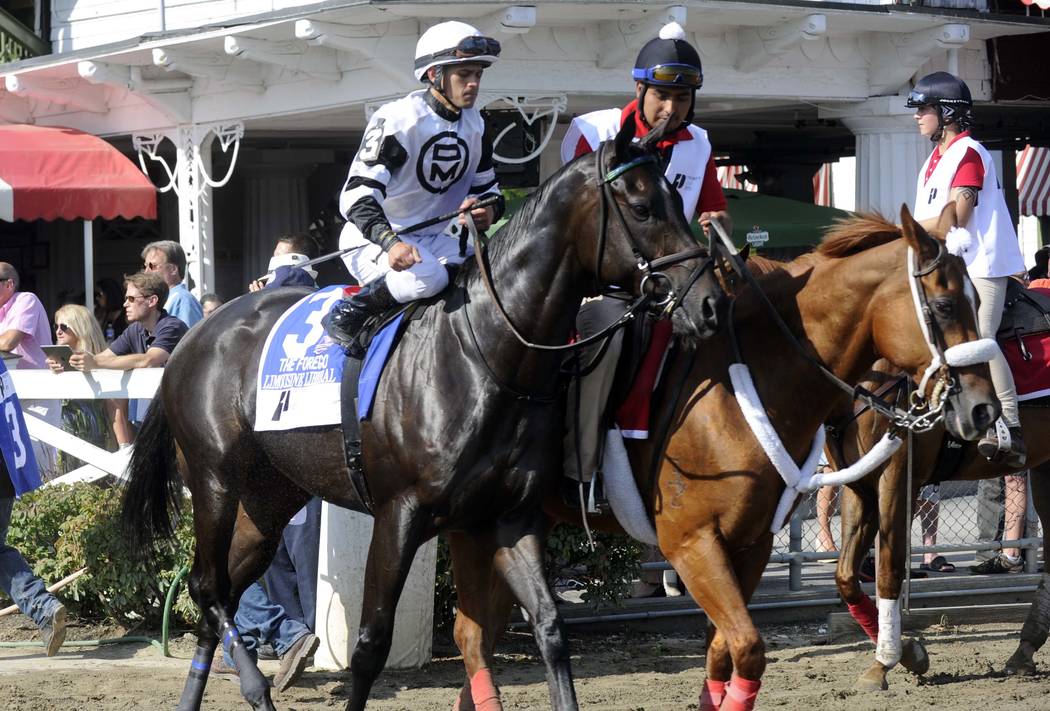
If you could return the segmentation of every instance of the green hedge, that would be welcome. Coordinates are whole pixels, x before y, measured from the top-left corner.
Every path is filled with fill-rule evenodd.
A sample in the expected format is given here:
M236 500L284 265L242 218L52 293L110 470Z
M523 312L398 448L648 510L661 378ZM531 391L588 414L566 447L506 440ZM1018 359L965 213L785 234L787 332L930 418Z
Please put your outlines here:
M90 484L79 484L71 486L51 486L26 495L15 503L6 541L22 553L38 576L50 584L85 566L90 567L87 573L56 594L72 612L81 618L113 620L129 624L145 622L148 626L158 624L162 616L164 596L178 569L192 559L193 542L192 517L188 503L184 508L175 541L162 544L145 561L139 550L132 550L119 531L120 494L118 489ZM190 624L196 620L197 610L183 583L175 609L177 624Z
M164 597L179 568L192 560L194 542L191 507L187 500L181 515L175 540L162 544L144 561L139 550L132 550L119 531L120 493L116 488L85 484L69 486L50 486L27 495L15 502L7 540L26 557L35 573L50 584L87 565L90 570L57 594L76 616L86 619L113 620L127 624L158 625L162 616ZM624 536L595 533L595 547L592 551L581 528L562 525L555 528L546 540L550 581L569 577L586 585L586 599L602 605L616 604L629 594L630 582L639 574L640 545ZM455 609L455 593L447 544L442 536L439 543L435 600L435 621L439 628L450 629ZM199 613L189 594L184 580L180 587L173 621L179 625L192 625Z

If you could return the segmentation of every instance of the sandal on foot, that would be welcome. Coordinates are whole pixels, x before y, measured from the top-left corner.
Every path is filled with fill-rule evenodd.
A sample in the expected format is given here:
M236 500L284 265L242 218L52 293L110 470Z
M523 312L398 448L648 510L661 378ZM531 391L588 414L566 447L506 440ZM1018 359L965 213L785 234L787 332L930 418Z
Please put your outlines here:
M951 573L956 571L956 566L950 562L948 562L944 556L938 555L927 563L923 563L919 565L920 570L941 573Z

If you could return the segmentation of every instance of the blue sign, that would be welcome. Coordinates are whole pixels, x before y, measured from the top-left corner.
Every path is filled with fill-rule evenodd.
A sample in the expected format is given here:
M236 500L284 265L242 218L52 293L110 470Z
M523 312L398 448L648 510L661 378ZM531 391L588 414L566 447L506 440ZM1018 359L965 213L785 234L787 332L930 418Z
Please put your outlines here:
M0 360L0 408L2 408L3 422L0 426L0 446L10 479L18 496L39 488L42 484L38 467L23 415L21 406L10 375L5 365Z

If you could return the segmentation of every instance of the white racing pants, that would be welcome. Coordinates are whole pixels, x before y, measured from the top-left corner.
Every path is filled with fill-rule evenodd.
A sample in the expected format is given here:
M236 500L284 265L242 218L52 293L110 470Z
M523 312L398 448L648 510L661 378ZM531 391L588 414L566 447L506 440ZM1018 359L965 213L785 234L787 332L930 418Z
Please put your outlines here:
M994 339L1001 321L1007 288L1007 276L997 278L971 278L980 299L978 314L978 329L981 337ZM1002 408L1002 418L1008 426L1019 426L1019 414L1015 384L1007 361L1000 351L994 359L989 363L993 385Z
M346 223L340 236L339 248L359 247L342 258L352 276L362 285L367 285L381 278L385 278L390 293L398 302L403 303L430 297L442 291L448 285L448 275L445 264L460 265L473 254L473 246L468 244L465 257L459 255L459 239L442 232L421 235L401 236L402 241L417 248L422 261L405 270L395 272L390 266L387 253L379 246L367 240L352 223Z

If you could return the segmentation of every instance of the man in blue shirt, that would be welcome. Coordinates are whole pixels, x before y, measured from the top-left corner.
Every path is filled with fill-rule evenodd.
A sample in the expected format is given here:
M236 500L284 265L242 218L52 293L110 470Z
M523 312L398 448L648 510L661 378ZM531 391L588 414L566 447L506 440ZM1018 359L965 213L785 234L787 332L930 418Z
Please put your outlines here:
M70 365L76 369L86 371L96 368L105 368L127 370L137 368L160 367L166 363L175 347L189 328L181 320L167 313L160 305L168 296L168 288L160 274L140 272L125 278L126 295L125 309L129 326L108 348L98 354L76 353L69 358Z
M179 319L188 326L192 326L203 319L203 310L200 304L184 284L186 265L185 253L179 242L164 240L150 243L143 249L144 271L148 273L156 273L161 276L168 288L168 296L163 308L168 314Z

